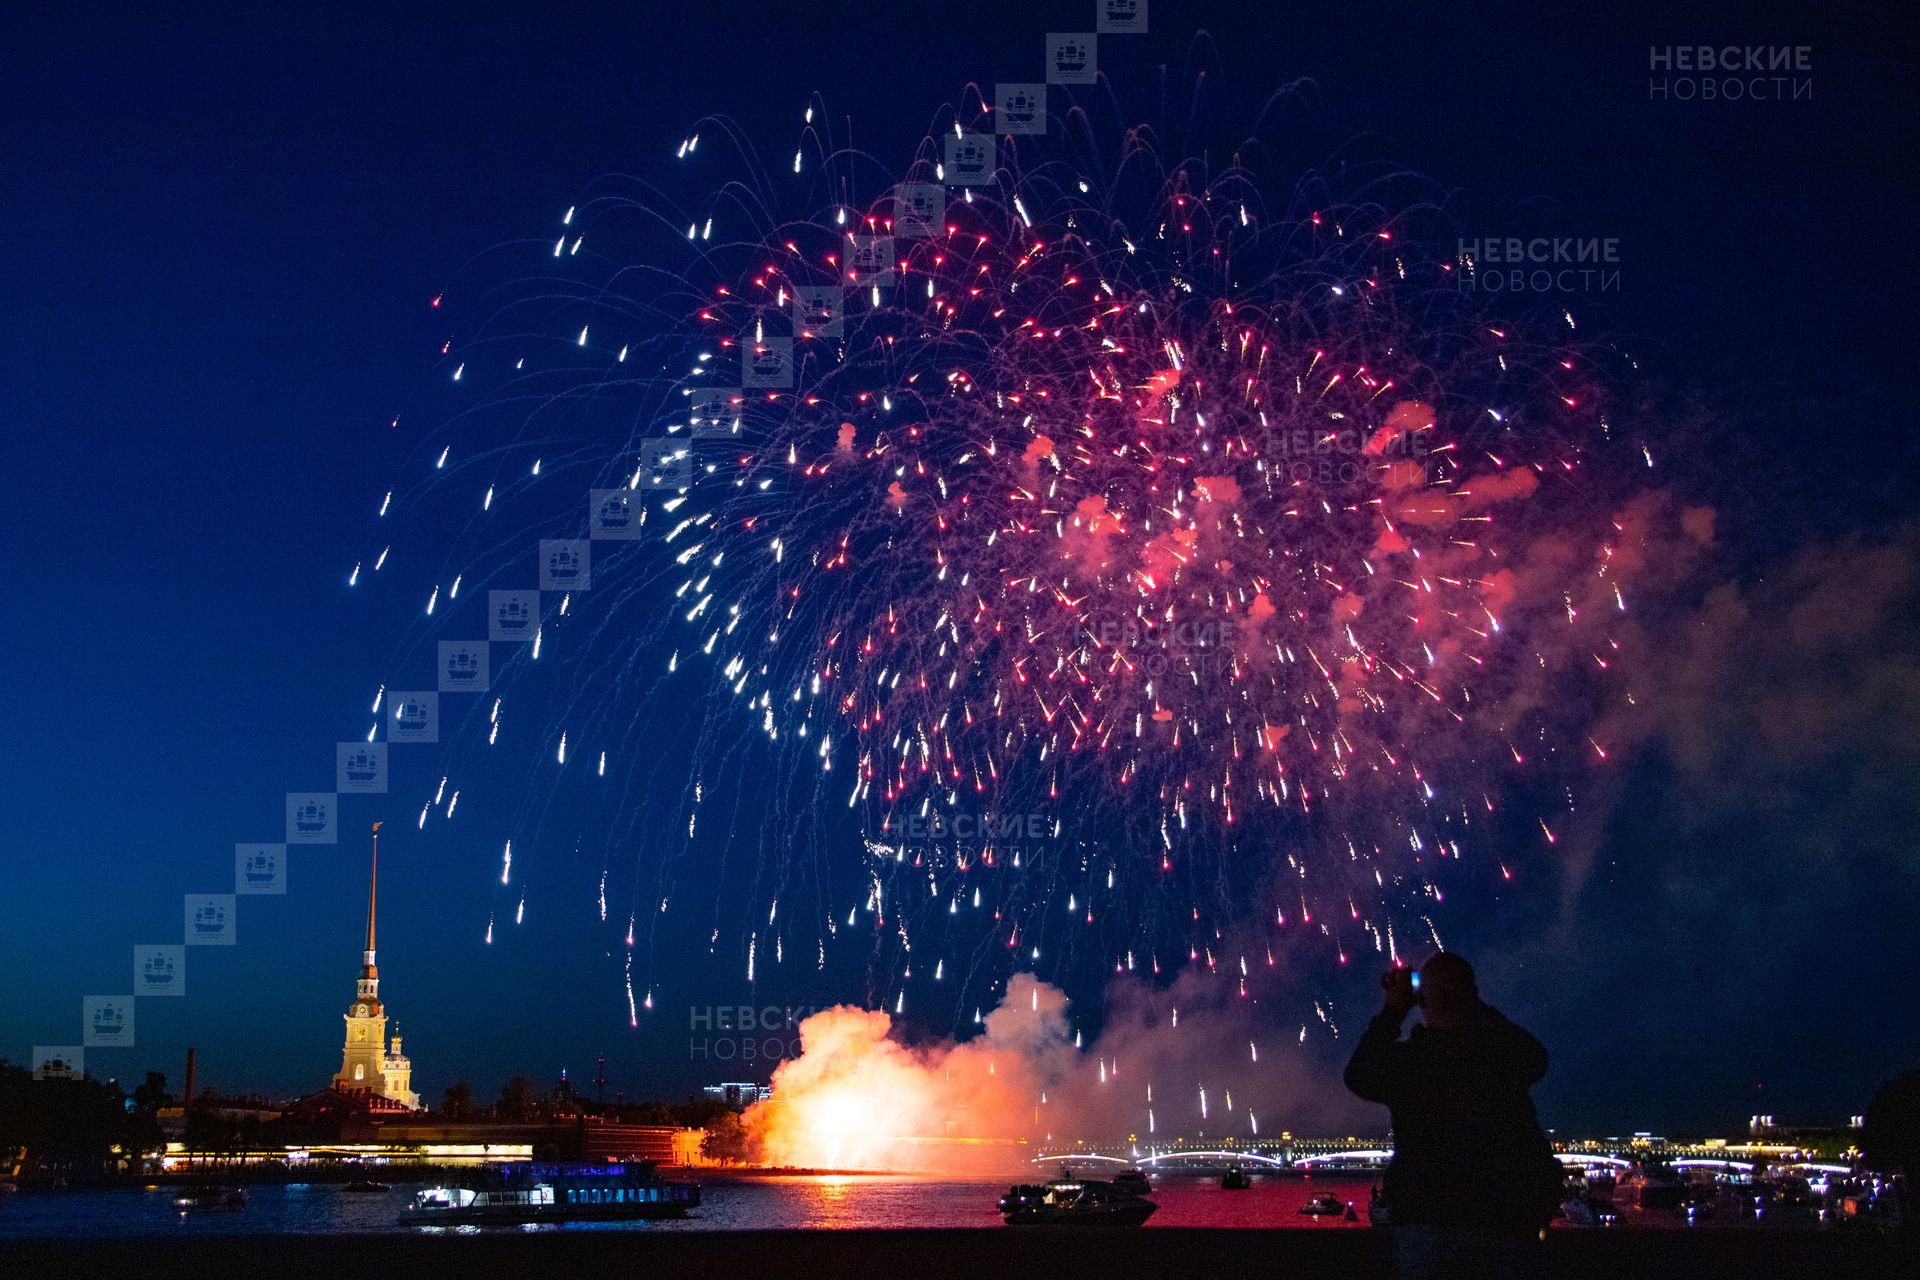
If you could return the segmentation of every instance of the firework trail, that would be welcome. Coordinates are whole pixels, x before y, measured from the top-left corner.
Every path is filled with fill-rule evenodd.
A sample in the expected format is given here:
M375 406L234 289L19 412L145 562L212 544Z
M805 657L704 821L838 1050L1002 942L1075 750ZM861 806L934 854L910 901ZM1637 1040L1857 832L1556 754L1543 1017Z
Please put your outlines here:
M1308 177L1279 195L1250 167L1164 159L1138 130L1107 137L1078 110L1044 138L1009 137L974 93L897 169L836 146L811 109L791 174L770 172L726 121L708 121L677 148L687 173L727 173L685 202L632 179L609 183L561 219L554 239L496 254L542 267L470 301L479 331L446 339L442 373L459 409L416 450L416 482L380 506L440 557L411 646L521 588L525 642L496 645L490 693L444 726L447 762L420 820L452 818L464 776L520 779L490 805L502 898L487 931L523 917L530 878L599 859L598 916L625 936L630 1010L648 1006L657 960L648 945L694 862L714 949L737 954L750 981L771 965L823 966L844 938L868 958L871 1001L899 1011L911 986L951 980L955 1010L1020 967L1150 975L1201 965L1235 982L1300 946L1332 963L1434 941L1446 863L1505 878L1551 843L1568 794L1503 812L1510 776L1545 759L1604 756L1579 728L1614 690L1611 634L1657 517L1622 500L1621 474L1652 459L1606 419L1610 352L1581 343L1572 315L1490 317L1435 205L1391 171ZM353 580L381 573L393 541L380 530Z

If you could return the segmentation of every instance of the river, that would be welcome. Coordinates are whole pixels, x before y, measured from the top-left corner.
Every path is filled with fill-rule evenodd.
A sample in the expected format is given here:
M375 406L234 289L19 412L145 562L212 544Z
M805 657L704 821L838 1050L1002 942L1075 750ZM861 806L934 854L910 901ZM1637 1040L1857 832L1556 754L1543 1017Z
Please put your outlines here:
M247 1209L182 1215L172 1205L177 1188L164 1187L20 1194L0 1199L0 1237L50 1237L351 1234L400 1232L398 1217L415 1187L397 1183L387 1195L351 1193L329 1183L252 1186ZM711 1174L701 1177L704 1204L686 1221L591 1223L511 1230L619 1231L686 1231L802 1228L999 1227L995 1204L1009 1180L886 1175L752 1176ZM1364 1227L1370 1179L1333 1175L1256 1178L1248 1191L1222 1191L1216 1178L1171 1174L1155 1180L1154 1199L1161 1207L1147 1227L1283 1227L1330 1231ZM1299 1213L1310 1197L1327 1193L1353 1205L1359 1220Z

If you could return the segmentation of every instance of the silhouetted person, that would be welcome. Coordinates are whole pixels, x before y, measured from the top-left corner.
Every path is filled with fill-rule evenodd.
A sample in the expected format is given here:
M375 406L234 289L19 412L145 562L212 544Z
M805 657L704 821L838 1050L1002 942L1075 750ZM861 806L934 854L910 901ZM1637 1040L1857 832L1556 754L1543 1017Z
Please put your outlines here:
M1441 952L1430 958L1417 974L1397 967L1384 975L1385 1006L1367 1027L1347 1067L1344 1082L1360 1097L1390 1108L1396 1152L1383 1178L1384 1199L1395 1235L1396 1264L1402 1277L1529 1275L1528 1251L1561 1202L1563 1174L1540 1127L1528 1090L1547 1072L1548 1054L1538 1040L1481 1000L1472 966L1456 954ZM1401 1025L1417 1005L1425 1019L1401 1040Z
M1884 1084L1867 1107L1862 1135L1862 1163L1870 1170L1898 1178L1890 1195L1895 1205L1894 1215L1902 1234L1911 1242L1920 1243L1920 1197L1915 1196L1915 1182L1920 1179L1920 1069L1900 1074Z

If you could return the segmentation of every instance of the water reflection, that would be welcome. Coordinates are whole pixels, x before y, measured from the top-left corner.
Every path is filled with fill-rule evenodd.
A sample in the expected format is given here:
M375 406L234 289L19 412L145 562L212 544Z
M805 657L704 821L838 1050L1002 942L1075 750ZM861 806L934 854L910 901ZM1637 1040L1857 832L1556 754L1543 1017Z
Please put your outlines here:
M579 1223L530 1229L577 1231L682 1231L799 1228L999 1227L996 1201L1012 1180L1043 1180L1045 1172L1018 1175L951 1177L845 1174L749 1176L710 1173L703 1176L703 1206L685 1221ZM324 1183L253 1187L247 1209L219 1214L180 1214L173 1208L174 1187L13 1195L0 1213L0 1237L380 1233L425 1229L452 1236L522 1228L402 1227L397 1218L417 1187L397 1183L389 1194L354 1194ZM1256 1178L1251 1191L1221 1192L1217 1178L1169 1175L1155 1179L1154 1196L1162 1207L1147 1229L1165 1226L1348 1229L1363 1225L1369 1180L1331 1177ZM1359 1223L1300 1215L1298 1209L1315 1194L1331 1194L1362 1209Z

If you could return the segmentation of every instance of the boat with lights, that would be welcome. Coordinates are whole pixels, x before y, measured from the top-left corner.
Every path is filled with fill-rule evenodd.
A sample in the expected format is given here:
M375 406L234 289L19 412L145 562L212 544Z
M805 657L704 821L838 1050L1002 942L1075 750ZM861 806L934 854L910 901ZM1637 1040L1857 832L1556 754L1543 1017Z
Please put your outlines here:
M249 1193L244 1187L202 1186L190 1189L175 1198L174 1205L181 1214L241 1210L246 1208L249 1202Z
M1140 1226L1157 1211L1159 1205L1129 1187L1110 1182L1075 1178L1064 1171L1062 1176L1043 1185L1015 1184L999 1201L999 1210L1008 1226L1039 1225Z
M700 1205L699 1185L663 1179L651 1162L596 1165L520 1164L491 1167L469 1185L429 1187L419 1191L400 1217L401 1224L421 1226L679 1218Z
M1345 1214L1347 1206L1335 1196L1327 1194L1319 1194L1310 1198L1307 1203L1297 1210L1298 1214L1312 1216L1332 1216Z

